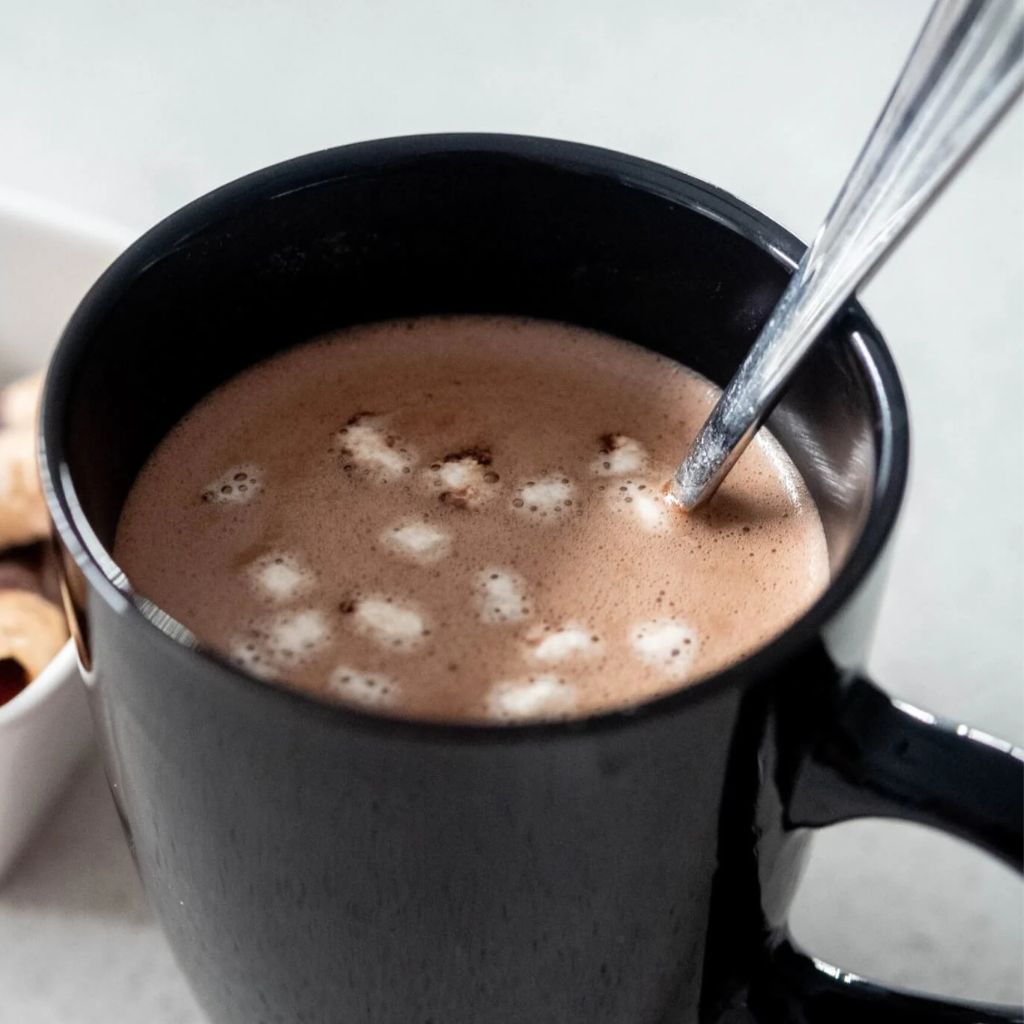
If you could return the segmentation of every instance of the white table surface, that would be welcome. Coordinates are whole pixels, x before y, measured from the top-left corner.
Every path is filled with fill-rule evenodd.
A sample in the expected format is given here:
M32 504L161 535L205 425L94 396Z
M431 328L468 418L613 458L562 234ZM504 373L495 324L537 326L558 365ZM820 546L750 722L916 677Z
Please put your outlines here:
M638 0L521 0L517 3L390 0L128 3L105 0L6 0L0 38L0 181L142 229L185 201L246 171L303 152L362 138L436 130L495 130L556 136L602 144L667 163L728 188L805 237L812 233L873 119L925 14L927 2ZM1024 741L1024 598L1022 389L1024 385L1024 118L1017 110L865 293L866 304L892 344L909 392L914 426L913 481L870 668L901 697L1013 740ZM115 1021L197 1024L203 1020L145 904L95 760L85 770L0 892L0 1020L28 1024L86 1024ZM1022 886L1010 873L957 842L915 827L873 821L840 826L820 836L794 914L795 935L819 956L871 977L951 995L1020 1002L1024 926Z

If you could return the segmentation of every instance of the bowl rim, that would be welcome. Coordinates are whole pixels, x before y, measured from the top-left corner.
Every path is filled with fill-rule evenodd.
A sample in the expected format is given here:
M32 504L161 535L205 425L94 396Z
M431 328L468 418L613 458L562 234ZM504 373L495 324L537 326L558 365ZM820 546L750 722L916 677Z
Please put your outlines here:
M110 220L68 207L42 196L6 186L0 186L0 226L11 224L48 235L54 240L60 239L95 246L99 257L101 250L107 250L108 263L128 246L137 233ZM68 640L35 678L11 699L0 705L0 728L10 726L46 703L74 671L76 658L72 640ZM97 271L102 270L101 259L97 259ZM42 370L50 362L47 354ZM59 339L54 338L54 347Z
M29 715L47 702L75 672L77 668L77 657L74 647L73 641L68 639L40 673L12 698L0 706L0 731Z
M56 235L70 236L80 241L110 247L113 256L122 251L138 236L138 232L107 218L72 208L49 198L15 188L0 185L0 221L24 222L29 227Z

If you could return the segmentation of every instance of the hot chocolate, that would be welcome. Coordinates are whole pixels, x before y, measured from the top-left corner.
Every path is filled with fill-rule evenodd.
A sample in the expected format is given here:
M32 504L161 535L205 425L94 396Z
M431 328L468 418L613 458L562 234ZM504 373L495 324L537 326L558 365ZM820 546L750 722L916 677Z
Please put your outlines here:
M662 488L719 393L704 378L646 349L579 327L527 319L458 316L395 321L347 329L295 348L244 372L205 398L157 447L132 487L119 524L114 554L135 590L188 627L202 643L257 677L276 679L323 700L347 702L390 715L448 721L511 722L580 716L634 704L686 685L743 658L778 634L807 608L828 582L828 556L819 514L797 470L775 440L763 430L708 507L690 515L668 504Z

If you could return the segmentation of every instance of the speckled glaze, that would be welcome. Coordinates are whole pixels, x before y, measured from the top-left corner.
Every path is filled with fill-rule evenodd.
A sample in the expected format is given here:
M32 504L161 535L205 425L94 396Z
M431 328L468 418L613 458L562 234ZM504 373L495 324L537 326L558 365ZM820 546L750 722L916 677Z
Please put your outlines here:
M562 142L498 136L433 136L368 143L315 154L257 173L193 203L145 235L101 279L68 325L53 365L44 404L44 478L66 565L66 596L113 791L149 895L199 998L217 1024L363 1022L377 1024L688 1024L699 1022L997 1021L1018 1019L1020 1011L952 1006L892 993L830 970L791 948L784 923L811 826L867 815L889 815L945 827L1020 868L1022 783L1020 752L897 705L859 675L882 587L886 544L898 511L907 468L906 410L890 356L864 313L852 304L796 381L770 424L806 478L821 511L833 561L833 585L799 623L754 657L699 685L632 710L563 724L509 729L399 722L323 705L247 677L189 645L174 623L134 601L107 552L126 489L158 439L203 393L253 361L329 328L386 317L449 312L515 313L566 320L620 335L672 356L723 384L753 339L801 250L794 238L730 196L670 170L617 154Z

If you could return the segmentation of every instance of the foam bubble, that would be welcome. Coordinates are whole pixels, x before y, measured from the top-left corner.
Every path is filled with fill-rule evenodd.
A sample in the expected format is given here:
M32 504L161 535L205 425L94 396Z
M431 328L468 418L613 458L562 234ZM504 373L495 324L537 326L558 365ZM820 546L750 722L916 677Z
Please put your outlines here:
M389 597L371 596L357 601L352 612L353 623L356 629L382 645L397 649L410 649L418 645L427 632L424 616L412 606L400 604Z
M439 527L421 520L411 520L386 528L380 536L381 542L395 553L414 561L424 563L437 561L446 555L450 547L450 536L446 531Z
M529 614L524 580L516 573L507 569L492 567L479 572L476 577L475 586L480 618L483 622L493 624L524 620Z
M502 681L491 689L487 699L487 709L492 718L507 721L517 721L564 717L572 713L576 706L575 689L562 678L550 675L539 675L517 680Z
M359 414L337 433L335 438L336 450L347 460L346 465L355 464L372 471L382 480L392 480L410 472L416 461L416 454L398 438L387 431L385 417L368 414Z
M498 492L499 475L491 469L491 455L486 449L474 448L459 452L448 453L442 460L431 465L424 473L427 486L437 492L441 501L458 508L471 509L478 508L493 499Z
M574 485L568 477L558 472L538 479L528 481L518 489L512 503L516 510L535 521L553 521L568 512L573 503Z
M327 681L327 691L330 695L366 706L375 707L391 705L398 695L398 688L391 678L382 674L363 672L346 665L338 665L331 673Z
M638 473L646 467L648 460L646 449L636 440L621 434L607 434L602 437L599 456L591 463L592 471L599 476L622 476L632 473Z
M608 503L615 512L631 516L645 531L656 534L664 534L670 530L673 511L668 500L657 487L648 482L628 480L624 483L616 486L606 494Z
M229 468L203 490L201 497L204 502L214 504L235 505L249 503L263 488L263 473L261 468L253 464L241 464Z
M258 623L245 633L235 638L230 647L232 659L247 671L264 678L275 675L279 669L303 664L318 652L330 638L331 631L326 618L319 609L305 608L280 613Z
M289 552L277 551L261 556L249 566L248 573L252 582L260 595L274 602L287 602L301 595L311 587L315 579L315 574L303 565L297 557Z
M537 629L531 630L527 637L528 654L536 660L551 663L556 663L575 657L592 657L600 653L603 647L598 637L590 630L579 624L572 623L555 630L543 631Z
M681 678L688 672L697 653L699 642L697 631L681 620L667 618L637 623L631 631L630 642L635 654L645 663L670 675Z

